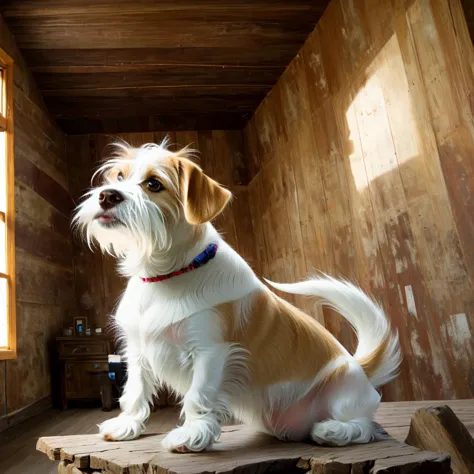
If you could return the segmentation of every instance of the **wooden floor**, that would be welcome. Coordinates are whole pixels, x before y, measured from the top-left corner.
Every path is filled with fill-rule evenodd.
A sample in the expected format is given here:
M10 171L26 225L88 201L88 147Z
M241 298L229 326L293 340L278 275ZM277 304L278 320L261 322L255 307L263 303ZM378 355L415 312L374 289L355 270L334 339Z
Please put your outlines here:
M89 434L97 431L96 425L104 420L114 416L117 412L103 412L98 409L72 409L62 412L51 409L27 421L0 433L0 474L57 474L57 466L43 454L35 450L36 441L39 437L77 434ZM474 437L474 400L457 400L455 401L427 401L421 402L383 403L377 414L376 420L395 438L404 440L407 434L411 417L418 408L430 406L449 405ZM153 413L150 424L154 431L166 431L176 425L177 415L177 410L166 408Z

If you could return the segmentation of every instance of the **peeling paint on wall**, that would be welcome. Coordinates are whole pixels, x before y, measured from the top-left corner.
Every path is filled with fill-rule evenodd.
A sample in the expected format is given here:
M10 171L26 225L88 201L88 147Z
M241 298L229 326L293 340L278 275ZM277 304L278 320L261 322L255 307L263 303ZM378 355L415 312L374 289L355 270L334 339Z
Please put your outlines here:
M406 239L405 242L405 244L408 249L410 253L411 264L416 265L417 259L417 251L415 247L413 245L411 240L410 239Z
M452 344L453 353L456 359L463 359L467 356L471 356L470 344L472 336L469 327L466 315L465 313L460 313L458 314L450 315L446 323L442 327L442 333L444 341Z
M406 257L404 257L401 259L397 258L395 261L396 268L396 272L397 274L401 274L402 273L408 269L408 262Z
M402 305L404 304L404 300L402 291L399 285L397 285L400 301L401 306Z
M413 292L411 285L407 285L406 287L405 285L405 294L406 298L407 308L410 314L414 316L418 319L417 311Z
M422 358L422 359L426 358L426 354L419 343L419 340L418 335L416 332L412 332L410 339L411 347L412 347L413 355L416 357Z

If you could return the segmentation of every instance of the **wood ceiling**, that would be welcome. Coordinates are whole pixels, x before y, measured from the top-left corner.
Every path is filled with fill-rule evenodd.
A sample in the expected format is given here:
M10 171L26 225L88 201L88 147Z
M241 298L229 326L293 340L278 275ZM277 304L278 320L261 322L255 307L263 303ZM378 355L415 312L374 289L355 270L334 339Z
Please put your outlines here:
M327 0L103 0L0 0L0 9L37 81L48 107L60 126L68 133L143 131L147 129L168 129L241 128L300 48L327 6Z

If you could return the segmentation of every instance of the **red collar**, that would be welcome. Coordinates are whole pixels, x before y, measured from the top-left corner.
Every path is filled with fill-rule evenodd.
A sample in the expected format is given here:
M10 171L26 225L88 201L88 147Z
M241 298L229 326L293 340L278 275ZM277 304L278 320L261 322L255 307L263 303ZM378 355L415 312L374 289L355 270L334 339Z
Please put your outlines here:
M182 274L190 272L209 262L209 260L213 259L217 253L218 245L214 243L212 243L201 253L187 266L178 270L165 275L161 275L153 277L140 277L141 281L149 283L163 281Z

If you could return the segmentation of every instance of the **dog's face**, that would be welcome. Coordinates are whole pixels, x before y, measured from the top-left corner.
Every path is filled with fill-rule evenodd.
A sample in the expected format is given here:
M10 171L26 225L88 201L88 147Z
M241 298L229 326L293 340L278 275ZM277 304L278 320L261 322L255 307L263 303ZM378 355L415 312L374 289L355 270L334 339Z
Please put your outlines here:
M189 150L185 149L178 152L171 152L163 145L147 144L137 149L121 144L116 146L114 157L105 163L95 174L101 176L101 184L87 193L83 202L78 206L73 222L85 232L89 245L96 241L103 250L116 256L125 256L129 250L134 249L144 256L150 256L155 252L169 251L178 233L212 220L223 210L232 194L203 173L197 165L188 159Z

